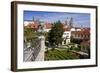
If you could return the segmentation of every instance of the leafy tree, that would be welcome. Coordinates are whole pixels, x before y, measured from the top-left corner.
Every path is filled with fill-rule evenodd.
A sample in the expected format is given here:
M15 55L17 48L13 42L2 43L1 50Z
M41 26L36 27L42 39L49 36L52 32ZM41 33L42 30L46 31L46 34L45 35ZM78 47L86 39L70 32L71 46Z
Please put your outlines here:
M80 44L82 41L82 39L73 38L73 36L71 36L71 42L73 43Z
M24 37L26 40L26 41L31 43L32 44L31 47L36 47L39 42L38 37L39 33L35 32L34 31L32 28L28 28L24 27Z
M37 37L38 33L34 32L33 29L24 27L24 35L27 41L32 40L32 39Z
M63 41L62 36L64 31L63 26L60 21L58 21L54 23L53 26L48 34L48 40L50 44L53 48L57 46L62 43L62 39Z

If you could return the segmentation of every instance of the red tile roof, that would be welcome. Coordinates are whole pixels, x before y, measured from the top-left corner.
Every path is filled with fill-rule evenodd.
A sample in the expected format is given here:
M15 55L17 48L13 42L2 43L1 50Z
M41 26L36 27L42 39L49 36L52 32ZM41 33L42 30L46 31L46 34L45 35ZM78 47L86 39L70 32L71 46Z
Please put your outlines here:
M51 23L47 23L47 21L44 26L45 26L46 29L51 29L52 28L52 24Z
M29 28L38 29L39 24L35 22L31 23L30 23L25 27Z
M70 33L74 34L83 35L90 35L90 29L84 29L86 28L82 29L81 31L73 31Z

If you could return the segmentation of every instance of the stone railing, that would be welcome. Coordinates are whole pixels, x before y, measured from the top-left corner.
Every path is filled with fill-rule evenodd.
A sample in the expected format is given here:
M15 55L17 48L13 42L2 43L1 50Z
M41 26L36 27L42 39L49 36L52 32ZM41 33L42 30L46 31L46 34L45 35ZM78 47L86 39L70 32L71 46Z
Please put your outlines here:
M40 61L44 60L44 56L45 44L45 40L43 36L42 36L40 37L39 37L36 39L34 41L34 46L32 46L33 43L31 42L29 42L25 41L24 44L24 51L23 56L24 54L23 58L25 62L32 61Z

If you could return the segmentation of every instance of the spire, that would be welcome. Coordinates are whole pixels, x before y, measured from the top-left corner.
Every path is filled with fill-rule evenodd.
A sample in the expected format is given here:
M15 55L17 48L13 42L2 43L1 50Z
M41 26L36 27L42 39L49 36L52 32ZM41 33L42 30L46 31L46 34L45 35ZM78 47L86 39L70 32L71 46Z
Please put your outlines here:
M33 17L33 22L34 20L34 15Z
M65 22L65 25L67 25L67 19Z
M73 25L73 18L71 16L69 23L69 24L72 29Z
M81 24L81 31L83 27Z
M65 25L68 25L68 16L67 19L65 21Z

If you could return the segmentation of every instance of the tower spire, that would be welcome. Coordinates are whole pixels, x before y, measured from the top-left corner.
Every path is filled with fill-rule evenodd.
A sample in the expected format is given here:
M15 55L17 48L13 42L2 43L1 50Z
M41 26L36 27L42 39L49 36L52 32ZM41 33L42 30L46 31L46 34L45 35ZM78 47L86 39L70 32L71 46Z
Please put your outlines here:
M68 16L67 19L65 21L65 25L68 25Z
M73 18L71 17L69 23L71 29L73 26Z

